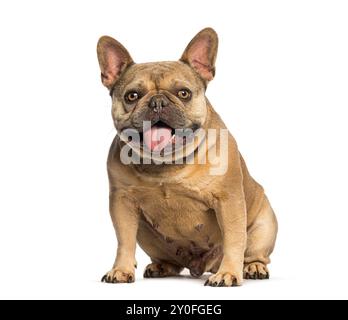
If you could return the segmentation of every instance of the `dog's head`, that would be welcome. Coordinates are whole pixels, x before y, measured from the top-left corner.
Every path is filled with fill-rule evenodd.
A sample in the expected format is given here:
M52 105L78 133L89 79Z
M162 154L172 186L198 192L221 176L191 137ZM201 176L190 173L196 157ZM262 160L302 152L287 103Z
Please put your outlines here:
M101 37L98 43L97 50L102 82L110 91L112 99L112 114L115 126L119 134L126 129L135 130L140 133L140 137L143 147L151 151L158 151L171 144L184 145L189 143L187 137L180 140L178 132L182 132L185 137L185 132L194 131L205 124L207 116L207 108L205 94L206 87L209 81L213 79L215 72L215 61L217 53L218 41L216 32L208 27L197 34L188 45L179 61L147 63L136 64L126 49L116 40L107 36Z

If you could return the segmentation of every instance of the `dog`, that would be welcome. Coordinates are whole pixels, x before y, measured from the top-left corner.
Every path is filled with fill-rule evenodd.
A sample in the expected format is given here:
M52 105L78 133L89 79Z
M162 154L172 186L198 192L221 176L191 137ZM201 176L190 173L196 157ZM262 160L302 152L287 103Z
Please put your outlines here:
M110 213L118 241L117 255L112 269L101 279L105 283L130 283L135 281L135 253L137 242L151 259L151 263L145 268L144 277L149 278L176 276L186 267L193 277L200 277L206 272L212 273L204 285L221 287L240 286L244 279L269 279L269 272L267 266L276 241L277 229L277 220L263 189L251 176L233 138L205 95L207 84L215 77L215 63L218 46L218 36L212 28L205 28L191 40L178 61L146 63L135 63L123 45L109 36L101 36L96 47L103 85L108 89L112 98L112 116L117 134L110 148L107 164L110 190L109 195ZM137 139L124 138L122 133L128 130L139 134ZM207 139L207 135L196 135L197 131L204 132L215 130L215 139ZM126 161L130 153L134 154L139 163ZM222 173L212 171L217 162L223 167ZM212 149L216 151L209 161L204 162ZM189 134L183 137L175 132L180 131ZM225 157L218 157L218 152L225 153ZM166 151L168 145L177 149ZM149 124L147 130L143 123ZM176 161L169 164L168 159Z

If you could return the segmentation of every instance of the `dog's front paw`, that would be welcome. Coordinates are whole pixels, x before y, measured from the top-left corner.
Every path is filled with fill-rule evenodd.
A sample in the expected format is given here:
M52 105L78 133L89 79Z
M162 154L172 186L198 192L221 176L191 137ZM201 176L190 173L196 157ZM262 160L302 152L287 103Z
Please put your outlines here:
M102 277L101 281L103 282L110 283L131 283L135 281L135 279L134 272L120 269L120 268L115 267L117 268L114 268Z
M217 272L217 273L209 277L209 279L205 282L205 286L220 287L226 287L239 286L243 283L241 277L229 272Z
M244 278L247 279L258 279L262 280L265 279L269 279L269 272L266 265L260 262L252 262L245 266L244 271Z

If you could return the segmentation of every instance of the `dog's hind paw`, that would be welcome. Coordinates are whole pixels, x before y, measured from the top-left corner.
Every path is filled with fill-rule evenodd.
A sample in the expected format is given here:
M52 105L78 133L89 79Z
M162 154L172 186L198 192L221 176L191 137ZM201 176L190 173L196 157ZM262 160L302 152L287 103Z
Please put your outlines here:
M175 276L179 274L181 272L182 268L176 266L169 263L150 263L145 269L144 274L144 278L153 278L166 277Z

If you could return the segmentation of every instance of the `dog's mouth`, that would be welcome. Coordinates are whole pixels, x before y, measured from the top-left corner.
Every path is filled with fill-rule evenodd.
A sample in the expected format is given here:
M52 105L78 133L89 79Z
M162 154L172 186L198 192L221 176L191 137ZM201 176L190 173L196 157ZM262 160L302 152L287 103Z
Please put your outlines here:
M154 124L147 130L141 134L142 136L143 146L152 151L160 151L169 145L175 143L175 139L176 137L175 133L175 129L171 127L162 121L159 121Z
M150 126L152 127L146 128L143 132L139 132L137 137L133 135L128 137L127 141L134 147L138 146L145 151L157 153L164 153L171 152L183 147L188 143L193 141L194 137L195 130L198 129L198 126L194 125L190 128L174 128L162 121L158 121ZM134 132L134 129L131 130Z

